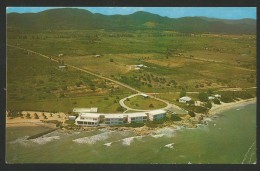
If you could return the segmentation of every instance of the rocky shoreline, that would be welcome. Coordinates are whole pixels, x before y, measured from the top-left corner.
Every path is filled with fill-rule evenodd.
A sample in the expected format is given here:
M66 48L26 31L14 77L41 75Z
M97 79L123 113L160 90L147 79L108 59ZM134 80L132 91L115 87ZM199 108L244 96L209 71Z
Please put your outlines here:
M197 128L199 124L200 125L207 125L208 120L210 120L216 118L219 113L229 109L254 103L256 103L256 98L254 98L250 99L242 100L231 103L223 103L220 105L214 105L209 111L207 115L205 114L201 114L197 113L195 117L191 117L190 115L185 115L181 117L183 119L180 121L166 121L165 123L159 124L155 127L149 127L145 125L141 127L127 127L121 126L115 127L117 126L95 127L66 127L61 128L61 130L70 132L71 131L95 131L104 129L110 131L130 131L134 132L136 136L142 136L149 135L153 134L156 130L164 128L169 128L176 129L176 130L180 128ZM22 126L24 125L22 123L14 124L8 123L8 119L7 121L7 127L11 125L14 126ZM30 125L34 126L36 125L31 122L27 123L23 126L31 126Z
M158 127L153 128L145 126L135 128L131 127L121 127L123 126L117 127L116 126L110 127L111 126L103 127L72 127L68 129L64 128L62 128L62 130L67 131L75 130L80 131L93 131L97 130L104 129L108 131L130 131L134 132L136 136L144 136L153 134L156 130L161 129L166 127L169 128L177 129L182 128L197 128L199 124L200 125L207 125L209 119L210 120L216 118L219 113L229 109L254 103L256 103L256 98L254 98L250 99L242 100L231 103L224 103L220 105L214 106L212 108L207 115L203 114L199 114L197 113L195 117L192 117L188 115L184 116L183 116L181 121L177 121L171 122L166 121L165 123L158 125Z

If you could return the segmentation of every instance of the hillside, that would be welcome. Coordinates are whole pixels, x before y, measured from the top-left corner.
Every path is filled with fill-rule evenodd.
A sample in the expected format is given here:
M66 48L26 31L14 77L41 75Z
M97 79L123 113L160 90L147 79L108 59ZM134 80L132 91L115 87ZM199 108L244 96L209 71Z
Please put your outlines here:
M141 11L128 15L114 15L110 16L99 14L94 14L86 10L71 8L65 8L61 9L52 9L37 13L23 13L25 14L13 13L7 14L7 29L26 29L33 30L37 29L41 30L52 29L59 30L68 29L100 29L121 31L142 30L172 30L180 32L197 33L215 33L238 34L256 34L256 20L252 19L230 20L206 18L207 17L186 17L175 19L173 18L163 17L159 15Z

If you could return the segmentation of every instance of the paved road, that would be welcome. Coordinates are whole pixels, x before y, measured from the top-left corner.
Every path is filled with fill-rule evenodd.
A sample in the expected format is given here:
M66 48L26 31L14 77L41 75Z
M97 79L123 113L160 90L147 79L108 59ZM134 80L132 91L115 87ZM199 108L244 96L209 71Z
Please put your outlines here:
M137 94L132 95L135 96L138 94L145 94L145 93L138 90L132 87L117 81L111 79L95 73L87 70L85 69L80 68L69 64L64 64L68 67L70 67L83 72L93 75L102 79L104 79L112 82L123 87L124 87L137 93ZM55 62L59 62L59 61L43 54L27 49L20 47L12 45L8 45L7 43L7 46L20 49L28 52L33 53L48 59L51 60ZM168 109L174 106L174 107L179 108L178 106L171 104L167 101L154 96L150 94L149 97L158 100L167 104L168 105L164 108L162 109ZM122 98L120 101L121 101L120 105L125 108L130 110L137 111L145 111L147 110L133 109L128 107L123 103L124 101ZM130 97L127 97L126 96L125 100Z

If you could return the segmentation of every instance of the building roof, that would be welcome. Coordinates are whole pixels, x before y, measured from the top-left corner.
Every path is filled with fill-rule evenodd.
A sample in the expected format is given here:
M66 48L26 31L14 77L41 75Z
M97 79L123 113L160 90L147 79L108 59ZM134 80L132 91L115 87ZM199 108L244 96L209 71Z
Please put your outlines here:
M137 112L135 113L130 113L126 114L129 115L127 116L131 118L134 117L142 117L147 116L146 113L148 112Z
M105 116L104 114L105 118L123 118L128 115L124 114L105 114Z
M189 101L191 100L191 98L187 96L183 96L185 97L181 97L180 100Z
M208 99L215 99L215 97L213 96L209 96Z
M155 115L159 114L166 113L166 111L161 109L159 109L157 110L149 111L148 113L151 115Z
M93 107L89 108L75 108L74 107L73 112L82 113L95 113L99 110L97 109L99 108Z
M96 118L100 117L100 114L92 113L80 113L80 117L85 117Z
M217 94L213 95L216 97L221 97L221 95Z

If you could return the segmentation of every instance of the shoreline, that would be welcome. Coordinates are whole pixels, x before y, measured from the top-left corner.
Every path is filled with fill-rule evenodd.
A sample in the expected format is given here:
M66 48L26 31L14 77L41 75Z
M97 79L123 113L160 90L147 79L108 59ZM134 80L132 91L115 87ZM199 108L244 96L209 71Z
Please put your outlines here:
M233 108L250 104L256 103L256 96L255 98L247 99L233 102L229 103L223 103L223 102L219 105L215 105L210 109L208 114L205 118L209 117L210 118L220 113ZM38 120L34 119L27 120L27 119L20 120L6 118L6 128L10 127L14 127L33 126L43 126L53 128L57 127L56 126L56 125L52 123L44 123ZM112 130L116 130L114 129L123 130L135 130L135 132L141 132L146 133L151 132L148 130L154 130L159 128L161 127L156 128L150 128L146 126L136 128L128 127L111 127L109 126L105 129ZM161 128L166 127L186 126L190 126L192 127L196 126L196 124L184 122L189 120L190 119L186 119L179 122L181 123L177 123L170 125L165 125ZM87 130L104 129L104 127L83 127L78 129L82 130ZM61 128L65 131L66 129ZM201 114L196 114L199 115L203 115Z
M209 116L211 116L221 113L219 112L223 112L227 110L241 106L243 106L251 104L256 103L256 96L255 98L247 99L233 102L229 103L223 103L223 102L219 105L214 105L209 111Z

